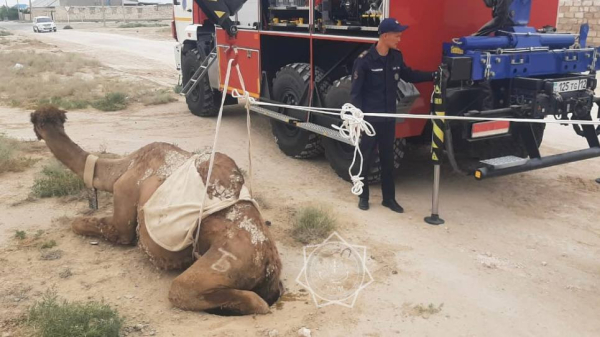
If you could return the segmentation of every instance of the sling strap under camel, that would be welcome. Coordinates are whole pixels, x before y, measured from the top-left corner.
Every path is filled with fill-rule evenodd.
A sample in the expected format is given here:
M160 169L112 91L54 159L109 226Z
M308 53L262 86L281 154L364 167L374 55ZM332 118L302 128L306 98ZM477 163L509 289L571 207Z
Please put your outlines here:
M87 188L93 189L94 188L93 183L93 181L95 173L95 168L98 157L94 155L90 154L89 154L86 159L86 160L83 177L84 182Z

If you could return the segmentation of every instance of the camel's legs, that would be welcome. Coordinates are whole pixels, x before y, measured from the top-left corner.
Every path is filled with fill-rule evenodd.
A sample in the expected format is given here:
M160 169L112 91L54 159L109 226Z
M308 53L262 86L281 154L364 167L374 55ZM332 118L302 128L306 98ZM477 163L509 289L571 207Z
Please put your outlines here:
M75 219L72 223L72 230L77 234L89 236L97 236L102 237L111 242L123 244L130 244L134 242L136 235L135 231L137 223L137 204L139 192L137 188L126 188L117 182L114 187L113 201L114 207L113 216L100 218L90 217L82 217Z
M189 268L173 281L169 294L169 299L174 306L182 309L200 311L214 309L221 309L229 313L242 315L253 314L266 314L269 310L269 306L262 298L252 291L234 289L234 280L243 274L241 261L234 261L226 256L216 249L211 248L206 254L199 259Z

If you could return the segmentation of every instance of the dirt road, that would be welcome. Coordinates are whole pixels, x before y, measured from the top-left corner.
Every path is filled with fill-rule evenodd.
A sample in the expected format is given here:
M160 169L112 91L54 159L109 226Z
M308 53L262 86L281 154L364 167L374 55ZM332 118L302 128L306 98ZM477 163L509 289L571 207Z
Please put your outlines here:
M25 23L0 23L0 27L16 31L25 38L36 38L43 42L57 46L62 49L89 55L94 57L106 65L130 75L134 75L139 77L171 88L177 84L178 76L175 68L174 53L175 41L171 39L152 40L129 35L134 29L104 28L97 24L90 24L74 23L74 30L63 30L61 24L57 33L34 33L31 29L31 24ZM149 28L138 28L134 31L142 31L146 35L155 35L164 37L165 33L156 33L161 29Z
M65 219L86 211L86 202L51 200L14 204L26 198L35 172L24 174L6 174L0 177L0 317L22 312L47 288L54 286L60 295L70 299L103 299L125 315L128 325L142 324L144 329L129 335L186 336L264 336L275 328L281 336L296 336L300 327L310 328L314 336L599 336L600 326L597 311L600 300L600 227L598 203L600 188L593 180L600 175L599 159L539 171L480 182L443 170L441 213L448 223L440 227L427 227L422 220L430 211L431 168L424 150L411 152L397 181L398 199L408 212L396 216L378 204L381 197L380 188L374 188L370 212L359 211L349 185L337 178L324 159L301 161L285 157L274 144L268 121L255 115L253 122L255 190L270 205L262 214L273 223L271 227L281 253L288 296L265 317L221 317L172 309L166 295L174 273L157 272L138 249L108 245L90 246L89 240L72 235ZM295 209L307 204L325 204L335 211L340 222L339 234L350 243L367 247L367 265L375 281L361 293L353 309L334 306L317 309L306 292L295 280L303 265L302 247L288 235ZM110 113L89 110L70 113L65 132L84 149L94 151L102 148L122 155L153 141L172 142L189 151L211 145L216 120L193 117L182 101L159 107L134 107L126 111ZM233 157L243 169L247 167L244 111L242 107L228 107L225 111L219 150ZM16 229L47 229L57 241L64 257L54 261L41 261L37 249L21 249L11 237ZM97 45L88 53L88 46L44 35L66 50L76 50L94 56L120 54L110 62L123 71L139 72L140 63L127 48L119 51ZM0 131L18 138L34 138L26 111L0 107ZM548 155L586 145L567 128L550 127L541 151ZM419 304L442 309L436 313L414 307ZM58 274L67 267L74 275L65 279ZM15 293L24 294L17 302ZM100 34L96 42L106 37Z

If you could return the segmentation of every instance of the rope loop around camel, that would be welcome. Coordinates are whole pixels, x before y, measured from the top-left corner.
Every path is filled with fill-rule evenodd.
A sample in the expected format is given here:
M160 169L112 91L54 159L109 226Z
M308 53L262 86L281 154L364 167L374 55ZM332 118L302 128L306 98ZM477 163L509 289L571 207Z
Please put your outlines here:
M231 58L228 62L222 98L217 120L214 140L211 153L205 187L198 218L198 225L196 229L196 235L193 241L193 249L192 254L194 259L201 258L200 254L196 251L200 234L201 225L204 208L204 204L207 196L214 164L214 159L216 151L223 112L227 91L228 91L232 65L235 59ZM235 66L242 90L244 94L240 94L237 89L233 89L232 94L233 97L242 97L246 98L247 125L248 141L248 161L249 165L248 174L248 189L251 197L253 195L252 190L252 153L251 130L250 103L249 94L246 90L244 81L238 63ZM235 47L234 51L237 56L237 50Z
M227 95L223 94L220 109L218 115L216 126L215 137L213 143L209 164L209 167L206 179L205 188L198 217L198 224L195 237L193 241L193 245L192 256L196 260L202 256L196 251L199 239L201 225L205 202L207 196L214 163L214 159L218 140L223 110L226 97ZM225 85L224 90L227 90L229 83L231 68L234 59L229 59L225 80Z

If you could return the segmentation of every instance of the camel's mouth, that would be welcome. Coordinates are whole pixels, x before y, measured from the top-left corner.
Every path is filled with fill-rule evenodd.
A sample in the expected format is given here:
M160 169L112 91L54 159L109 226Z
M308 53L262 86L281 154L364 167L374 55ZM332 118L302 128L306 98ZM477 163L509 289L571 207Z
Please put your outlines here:
M34 131L39 141L42 137L39 131L41 129L48 126L61 127L63 126L67 119L65 110L62 110L57 107L51 105L43 106L39 108L30 115L32 124L34 125Z

